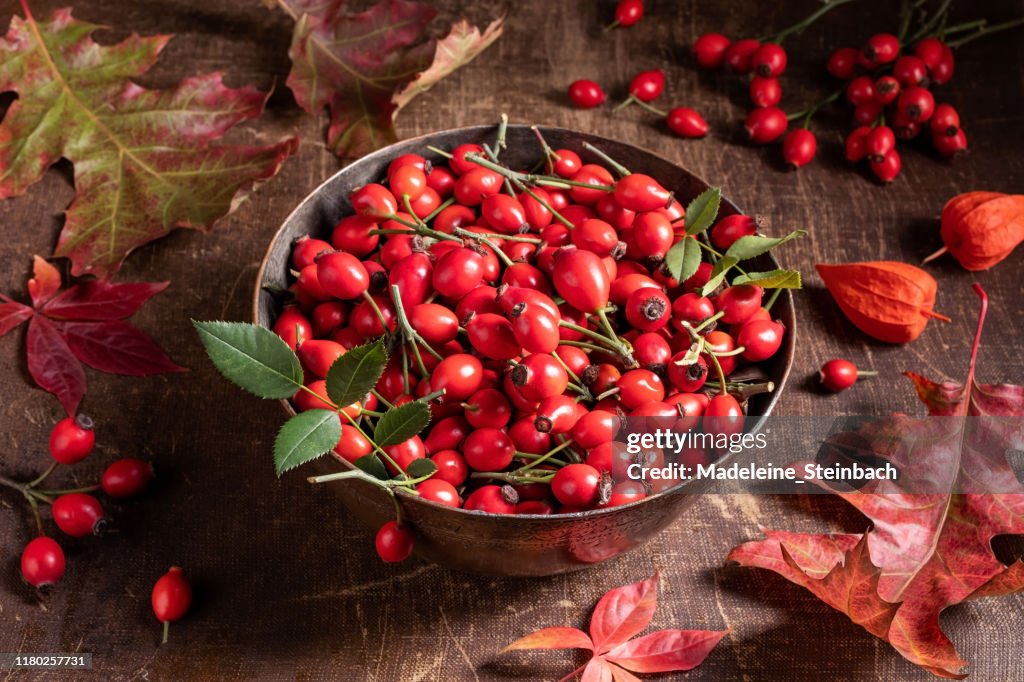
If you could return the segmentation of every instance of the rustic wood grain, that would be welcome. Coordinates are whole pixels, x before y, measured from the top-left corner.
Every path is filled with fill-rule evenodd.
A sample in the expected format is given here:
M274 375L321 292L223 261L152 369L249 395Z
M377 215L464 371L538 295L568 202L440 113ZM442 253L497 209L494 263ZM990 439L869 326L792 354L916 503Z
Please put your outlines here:
M65 475L68 482L89 483L116 456L139 455L158 463L160 488L144 500L111 506L118 531L99 540L67 541L69 572L57 589L43 599L21 582L16 562L31 522L16 496L0 493L0 652L89 651L95 654L96 670L85 679L228 679L459 680L556 679L579 663L567 652L498 656L496 652L519 635L543 625L585 625L594 602L606 589L662 571L664 585L654 626L734 629L704 665L679 680L925 680L931 678L803 591L766 572L721 566L729 547L757 535L757 526L861 531L866 523L833 500L709 495L660 538L633 554L580 574L537 580L496 580L456 574L418 562L385 567L371 554L372 533L344 516L327 487L311 488L298 475L275 480L268 452L281 417L276 406L244 396L217 376L204 357L188 319L245 319L257 265L275 228L301 197L339 166L319 142L323 121L301 114L285 87L290 21L251 2L221 0L108 0L80 3L76 16L118 28L101 34L109 42L132 32L178 34L144 84L164 87L187 75L222 69L230 85L278 86L265 117L237 137L272 141L297 128L304 137L300 154L209 235L184 230L140 250L126 262L123 279L170 279L173 285L135 317L192 373L138 380L91 373L85 408L99 421L98 453ZM982 281L993 300L979 367L982 379L1023 381L1021 252L988 273L968 274L946 258L929 267L941 281L938 308L953 318L904 348L870 342L841 317L813 273L813 263L880 258L917 262L938 246L936 217L945 199L962 190L1021 191L1024 186L1024 43L1019 32L977 42L957 53L957 78L938 92L961 110L973 153L950 164L918 148L905 152L903 175L886 189L845 166L838 143L846 112L827 111L817 126L822 145L819 161L798 173L782 173L778 148L750 149L739 138L746 86L730 75L697 73L687 54L688 43L706 29L747 36L787 25L813 8L811 0L782 3L654 1L640 27L601 35L611 1L509 2L506 34L489 52L404 110L398 125L401 136L493 120L503 110L516 120L579 128L658 150L718 185L743 208L769 217L776 229L807 228L809 237L785 248L780 258L805 272L809 287L798 295L801 352L779 414L885 413L895 410L921 411L901 370L914 369L935 377L963 375L977 304L968 283ZM33 387L24 368L21 333L0 339L0 466L7 475L26 476L45 466L46 434L61 414L56 400ZM19 198L0 203L0 291L22 293L32 253L49 254L72 193L67 163ZM1020 680L1024 596L957 606L942 622L978 680ZM667 103L689 104L704 112L714 131L706 141L675 140L643 112L577 111L566 106L562 92L575 77L595 77L618 99L633 72L656 66L668 67ZM862 0L792 41L783 104L792 111L832 89L820 66L828 49L893 26L897 3ZM149 606L149 587L171 563L186 566L196 586L195 608L162 648ZM808 380L821 361L840 354L881 372L881 377L839 396L822 396ZM956 15L1004 20L1024 13L1024 3L1016 0L963 3ZM502 8L494 3L439 1L442 15L487 20ZM66 2L40 1L31 4L40 18ZM1021 555L1019 545L1000 546L1005 560ZM0 17L19 11L15 2L2 0Z

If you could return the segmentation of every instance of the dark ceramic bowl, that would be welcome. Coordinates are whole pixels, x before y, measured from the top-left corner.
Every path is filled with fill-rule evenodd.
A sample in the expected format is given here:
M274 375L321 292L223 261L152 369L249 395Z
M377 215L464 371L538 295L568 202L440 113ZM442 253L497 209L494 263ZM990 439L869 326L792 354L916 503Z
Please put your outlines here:
M706 481L694 480L630 504L613 508L553 516L530 515L504 516L448 507L407 494L399 494L405 517L416 530L416 554L424 559L459 570L505 576L542 576L579 569L612 558L641 544L681 517L706 488ZM449 150L462 143L494 141L495 126L477 126L429 134L400 142L368 155L338 172L308 195L286 220L272 240L257 278L253 303L254 322L271 327L281 305L270 292L287 287L291 244L307 233L327 239L337 220L352 213L348 198L351 190L384 177L389 160L411 151L431 158L428 146ZM581 147L587 141L633 170L654 176L685 204L709 185L679 166L649 151L589 134L558 128L541 128L551 146L576 150L585 161L598 161ZM794 355L795 322L792 297L785 291L772 310L789 329L782 347L765 369L776 387L775 393L753 396L748 409L758 424L771 412L785 385ZM392 501L382 489L358 479L332 483L348 510L375 529L394 516ZM501 159L512 167L532 167L541 155L529 126L509 126L507 135L508 147ZM344 458L321 458L312 466L331 471L352 467ZM755 269L768 270L780 267L769 254L754 262ZM736 206L723 197L720 215L739 213ZM281 401L286 411L295 414L288 402Z

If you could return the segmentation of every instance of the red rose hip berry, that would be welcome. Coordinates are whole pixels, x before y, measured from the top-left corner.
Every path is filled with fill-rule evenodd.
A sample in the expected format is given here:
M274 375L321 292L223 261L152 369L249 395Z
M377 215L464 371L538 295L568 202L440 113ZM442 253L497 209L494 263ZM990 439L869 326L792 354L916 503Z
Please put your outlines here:
M49 450L53 459L62 464L73 464L79 462L90 454L95 442L94 421L86 415L79 415L75 417L68 417L58 422L52 429L49 439Z

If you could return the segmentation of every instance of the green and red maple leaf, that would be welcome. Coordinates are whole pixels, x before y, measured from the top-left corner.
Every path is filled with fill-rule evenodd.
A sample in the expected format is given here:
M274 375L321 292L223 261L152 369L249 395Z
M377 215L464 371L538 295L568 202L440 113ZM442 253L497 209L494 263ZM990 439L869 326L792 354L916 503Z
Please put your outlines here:
M540 629L517 640L506 647L504 651L525 650L584 649L593 653L588 662L562 679L569 679L582 671L581 682L639 682L634 673L652 673L689 670L701 664L728 631L679 630L673 629L661 630L637 637L650 623L656 610L659 576L657 572L649 579L607 591L592 612L589 635L574 627L552 627Z
M902 656L940 677L963 678L966 664L941 629L939 617L944 609L968 600L1013 593L1024 589L1024 564L1019 559L1007 567L994 555L990 541L999 534L1024 534L1024 489L1006 458L1006 451L1024 448L1024 386L980 384L975 381L976 359L988 300L982 289L975 285L983 302L966 381L938 383L908 371L929 413L929 418L896 417L873 424L866 433L871 454L889 459L911 480L928 481L928 489L910 492L897 481L880 482L876 489L836 493L872 521L873 529L863 534L820 534L765 530L766 539L740 545L727 558L742 565L769 569L805 588L874 635L890 643Z
M363 12L355 14L345 13L345 0L264 0L269 7L279 6L296 21L289 52L293 66L286 82L304 111L317 115L327 108L330 118L327 133L327 145L336 155L346 158L357 157L397 141L394 120L400 109L454 70L475 58L501 35L503 19L494 20L483 32L465 20L456 21L446 37L436 41L427 37L427 29L437 12L427 4L402 0L382 0Z
M17 93L0 124L0 199L22 194L62 157L73 163L75 191L54 255L71 259L73 275L89 273L104 279L115 273L129 252L180 227L206 229L237 206L257 182L275 175L284 159L299 148L294 138L264 147L216 143L236 123L261 115L267 95L250 87L230 88L223 85L219 72L188 78L171 90L149 90L131 80L145 74L155 63L171 36L131 37L113 46L101 46L90 37L100 26L74 19L69 9L56 10L48 21L36 21L23 0L24 17L13 16L7 35L0 39L0 91Z
M170 359L151 337L125 321L153 296L166 288L169 283L115 282L96 280L83 281L61 290L61 275L53 265L36 256L32 278L26 283L33 305L25 305L0 293L0 337L27 321L26 348L29 372L39 386L57 397L69 415L74 415L86 391L86 378L82 363L104 372L133 376L143 376L185 370Z

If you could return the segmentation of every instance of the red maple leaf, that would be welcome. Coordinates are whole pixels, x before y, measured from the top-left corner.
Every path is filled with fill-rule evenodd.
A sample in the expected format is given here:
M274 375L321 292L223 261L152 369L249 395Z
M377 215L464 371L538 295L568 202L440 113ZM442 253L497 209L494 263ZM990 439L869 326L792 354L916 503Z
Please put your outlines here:
M115 272L129 252L180 227L207 229L242 202L255 183L275 175L284 159L299 148L295 137L266 147L214 143L241 121L261 115L267 95L249 87L225 88L219 72L188 78L171 90L148 90L130 80L143 75L155 64L171 36L132 36L110 47L95 43L90 36L102 27L74 19L69 9L56 10L47 21L36 21L23 0L24 18L13 16L7 34L0 38L0 91L18 94L0 122L0 199L21 195L63 156L74 165L75 197L69 208L54 255L71 258L73 274L89 273L105 279Z
M0 293L0 337L29 320L26 341L28 371L39 386L57 397L69 415L74 415L86 391L86 378L82 363L104 372L133 376L141 376L186 370L172 361L152 338L123 320L136 312L149 298L165 289L170 282L147 283L139 282L82 281L61 290L61 275L53 265L36 255L32 275L27 284L33 305L25 305Z
M742 544L731 551L728 559L744 565L770 569L806 589L894 647L902 656L940 677L963 678L966 665L940 627L939 614L946 608L966 600L1024 591L1024 562L1005 566L992 552L991 541L998 534L1024 534L1024 489L1006 458L1007 451L1024 447L1024 390L1023 386L979 384L975 379L976 360L987 304L985 292L975 284L982 304L966 383L938 383L908 372L930 414L925 418L896 417L875 421L858 433L868 444L860 449L894 463L902 474L898 481L881 481L860 490L836 493L871 520L874 528L862 535L827 535L765 530L766 539Z
M656 608L659 577L657 571L650 579L610 590L599 601L592 614L589 635L574 627L553 627L540 629L511 643L503 651L543 649L588 649L593 655L588 662L562 679L564 681L582 672L581 682L639 682L634 673L649 673L690 670L700 664L728 631L661 630L636 638L649 624Z

